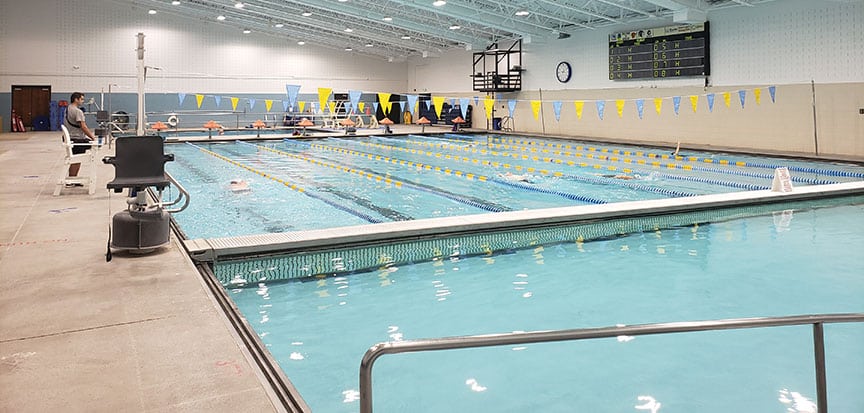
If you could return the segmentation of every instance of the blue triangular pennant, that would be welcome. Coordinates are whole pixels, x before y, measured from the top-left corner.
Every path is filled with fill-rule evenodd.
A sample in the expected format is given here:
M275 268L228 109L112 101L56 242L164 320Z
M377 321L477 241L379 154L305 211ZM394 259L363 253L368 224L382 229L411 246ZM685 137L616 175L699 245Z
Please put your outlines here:
M673 97L673 105L675 114L678 115L679 113L681 98L680 96L677 96Z
M468 107L470 104L470 98L460 98L459 100L462 117L462 118L467 120L467 111Z
M715 94L711 93L707 95L706 96L708 102L709 112L713 112L713 108L715 99Z
M373 102L373 109L376 114L377 114L378 109L379 105L379 102Z
M738 92L741 105L741 106L743 109L745 105L746 95L746 90L739 90L739 92Z
M562 102L560 101L553 101L553 108L556 120L556 121L560 121L560 117L562 106Z
M605 101L599 100L600 101L596 101L596 106L598 113L599 119L603 120L604 113L605 107Z
M776 103L775 102L776 86L771 86L768 88L772 103Z
M250 106L250 110L255 108L254 107L256 102L256 99L254 98L248 98L248 101Z
M644 99L637 99L635 102L636 105L639 118L641 119L643 118L644 110Z
M185 99L186 95L185 93L178 93L179 102L179 106L182 106Z
M357 108L361 97L362 95L362 91L353 90L349 90L348 95L349 93L349 99L350 107L353 108Z
M288 112L289 106L289 102L287 101L282 101L283 109L284 112Z
M426 100L425 102L427 111L431 109L431 102L432 104L431 100Z
M416 105L418 99L418 95L406 95L407 100L408 108L409 111L413 112Z
M517 102L515 99L509 99L508 102L509 116L512 118L514 115L515 110Z
M301 87L300 85L292 85L286 84L286 91L288 98L289 106L294 107L296 103L299 91Z
M220 105L221 101L221 96L217 95L214 95L214 98L216 103L216 107L217 109Z

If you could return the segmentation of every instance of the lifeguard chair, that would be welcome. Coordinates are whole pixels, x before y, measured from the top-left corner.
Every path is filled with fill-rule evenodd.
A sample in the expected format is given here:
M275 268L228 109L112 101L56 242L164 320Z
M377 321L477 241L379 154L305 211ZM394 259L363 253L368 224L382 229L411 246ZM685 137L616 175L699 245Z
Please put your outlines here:
M61 129L62 133L61 140L64 152L64 159L62 177L57 181L53 195L58 196L65 187L81 186L86 187L91 195L95 193L96 168L95 159L95 147L91 147L91 144L77 144L72 141L70 137L69 132L65 125L61 125ZM77 163L86 164L83 171L79 170L79 176L69 176L69 166ZM84 153L76 154L72 153L75 146L87 146L92 148ZM81 175L84 171L88 175Z

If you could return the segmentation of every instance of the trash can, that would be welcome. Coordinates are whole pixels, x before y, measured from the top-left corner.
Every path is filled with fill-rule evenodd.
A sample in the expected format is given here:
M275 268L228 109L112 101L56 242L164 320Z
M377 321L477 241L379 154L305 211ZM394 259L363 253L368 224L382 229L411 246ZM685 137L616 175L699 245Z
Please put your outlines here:
M492 122L492 129L495 130L501 130L502 124L502 118L500 117L493 117Z

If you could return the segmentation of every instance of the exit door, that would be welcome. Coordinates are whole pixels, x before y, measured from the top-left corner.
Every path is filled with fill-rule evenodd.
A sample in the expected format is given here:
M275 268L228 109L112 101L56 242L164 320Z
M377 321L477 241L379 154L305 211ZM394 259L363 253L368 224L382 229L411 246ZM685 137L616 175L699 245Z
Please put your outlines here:
M50 111L51 86L20 86L12 85L12 109L20 116L25 127L32 127L34 118L44 116L47 121Z

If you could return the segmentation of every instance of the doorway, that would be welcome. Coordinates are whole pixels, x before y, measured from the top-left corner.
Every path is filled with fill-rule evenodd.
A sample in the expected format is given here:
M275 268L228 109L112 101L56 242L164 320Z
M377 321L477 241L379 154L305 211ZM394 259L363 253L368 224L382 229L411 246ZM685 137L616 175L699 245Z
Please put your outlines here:
M20 116L25 127L33 128L34 124L34 119L40 121L48 122L50 112L51 86L28 86L12 85L12 109L16 114Z

